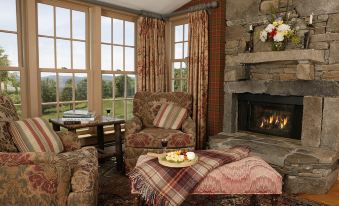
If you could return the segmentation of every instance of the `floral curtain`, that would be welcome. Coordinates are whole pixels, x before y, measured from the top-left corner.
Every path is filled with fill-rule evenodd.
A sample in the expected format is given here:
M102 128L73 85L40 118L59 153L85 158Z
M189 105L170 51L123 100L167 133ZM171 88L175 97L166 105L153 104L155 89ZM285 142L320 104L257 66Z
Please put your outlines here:
M137 24L137 36L138 40L137 51L137 90L140 91L159 92L163 92L168 90L168 72L165 67L165 22L161 20L147 17L139 17Z
M193 119L196 123L197 127L196 138L196 145L197 149L204 149L206 141L207 107L208 83L208 20L208 16L207 12L203 10L190 13L189 14L189 77L188 81L189 87L189 92L193 97Z

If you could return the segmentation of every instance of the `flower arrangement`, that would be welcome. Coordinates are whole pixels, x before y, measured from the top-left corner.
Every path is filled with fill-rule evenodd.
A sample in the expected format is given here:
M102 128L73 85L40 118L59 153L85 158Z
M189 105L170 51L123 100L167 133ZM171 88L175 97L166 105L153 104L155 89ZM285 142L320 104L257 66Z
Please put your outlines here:
M179 150L177 151L167 153L165 159L170 162L174 162L178 163L186 161L190 161L195 159L195 153L193 152L188 152Z
M263 42L269 41L273 43L271 43L271 47L273 51L277 51L284 50L287 43L290 39L294 44L298 44L300 42L300 38L296 35L296 30L292 29L290 25L286 24L281 18L275 20L271 23L267 25L265 29L260 32L260 40Z

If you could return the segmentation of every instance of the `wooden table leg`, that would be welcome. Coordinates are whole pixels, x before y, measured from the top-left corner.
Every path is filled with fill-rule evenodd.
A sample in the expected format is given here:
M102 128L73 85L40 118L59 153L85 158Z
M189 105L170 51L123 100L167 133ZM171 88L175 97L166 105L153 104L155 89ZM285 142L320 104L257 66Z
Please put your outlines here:
M56 131L60 131L60 125L58 125L54 123L52 123L53 130Z
M117 169L118 171L122 171L123 166L123 162L122 145L122 139L121 128L121 124L114 124L115 138L115 145L117 156Z
M97 126L97 133L98 145L99 149L103 151L104 149L104 130L102 125L98 125L100 126Z
M251 194L250 201L250 205L253 206L258 206L258 200L256 195L254 193L252 196Z

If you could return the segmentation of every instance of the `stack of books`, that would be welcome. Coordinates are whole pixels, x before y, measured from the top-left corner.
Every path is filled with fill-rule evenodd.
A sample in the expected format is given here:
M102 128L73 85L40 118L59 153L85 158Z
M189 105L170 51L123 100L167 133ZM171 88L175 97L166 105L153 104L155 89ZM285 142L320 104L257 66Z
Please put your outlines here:
M63 113L62 121L65 123L70 123L74 124L87 123L95 120L95 115L92 113L86 110L70 110Z

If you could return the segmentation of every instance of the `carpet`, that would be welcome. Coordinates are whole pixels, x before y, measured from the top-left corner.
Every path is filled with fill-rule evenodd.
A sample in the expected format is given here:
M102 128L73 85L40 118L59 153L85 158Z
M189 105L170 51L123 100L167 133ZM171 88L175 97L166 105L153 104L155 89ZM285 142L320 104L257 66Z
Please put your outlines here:
M103 206L129 206L133 205L132 197L130 193L130 185L128 177L123 175L116 171L116 162L114 157L100 164L99 173L99 188L98 205ZM235 196L213 195L215 196L192 196L186 200L183 204L183 206L193 206L191 205L200 206L243 206L250 205L250 196L237 195ZM326 206L325 204L319 203L312 201L302 199L291 196L285 195L281 195L278 199L278 206ZM265 206L271 206L271 200L269 196L258 196L258 205Z

